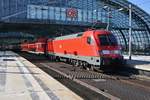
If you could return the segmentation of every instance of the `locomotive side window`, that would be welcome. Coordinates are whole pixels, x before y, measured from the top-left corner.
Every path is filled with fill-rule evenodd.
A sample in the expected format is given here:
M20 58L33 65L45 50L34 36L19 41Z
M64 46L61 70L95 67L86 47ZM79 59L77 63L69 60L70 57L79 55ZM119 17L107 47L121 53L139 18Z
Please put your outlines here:
M102 46L115 45L117 45L118 44L116 39L114 35L112 34L105 35L107 34L103 35L99 35L99 39Z
M87 37L87 43L90 44L91 44L92 39L90 38L92 37Z

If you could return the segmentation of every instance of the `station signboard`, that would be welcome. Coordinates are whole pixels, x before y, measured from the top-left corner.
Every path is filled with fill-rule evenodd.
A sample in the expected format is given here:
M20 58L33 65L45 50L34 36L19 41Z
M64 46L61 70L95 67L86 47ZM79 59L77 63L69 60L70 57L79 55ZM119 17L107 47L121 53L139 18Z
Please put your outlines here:
M89 22L93 23L96 19L96 21L98 20L102 22L105 22L106 21L104 17L106 17L105 13L103 14L104 13L99 11L95 12L90 10L79 9L75 8L61 7L46 6L40 5L42 6L38 5L28 5L27 10L27 18L30 19L48 20L62 21L66 21L83 22Z

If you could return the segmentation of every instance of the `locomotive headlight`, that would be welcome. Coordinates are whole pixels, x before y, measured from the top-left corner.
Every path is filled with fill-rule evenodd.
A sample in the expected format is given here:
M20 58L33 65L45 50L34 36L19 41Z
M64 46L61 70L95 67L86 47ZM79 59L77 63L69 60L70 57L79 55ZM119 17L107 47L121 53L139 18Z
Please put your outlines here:
M113 50L113 54L121 54L121 50Z
M103 50L102 49L101 54L110 54L112 52L109 50Z
M121 54L121 50L103 50L99 53L102 54Z

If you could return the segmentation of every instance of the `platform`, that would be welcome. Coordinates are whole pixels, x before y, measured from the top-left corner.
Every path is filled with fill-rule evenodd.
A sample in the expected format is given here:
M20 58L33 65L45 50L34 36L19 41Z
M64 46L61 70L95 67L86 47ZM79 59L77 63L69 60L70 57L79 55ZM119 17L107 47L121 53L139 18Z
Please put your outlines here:
M129 67L141 70L150 71L150 56L134 55L132 55L132 60L129 60L129 59L128 55L124 55L124 57L127 61L128 67Z
M28 61L24 58L13 52L9 51L0 51L0 100L81 100L82 98L70 90L66 87L50 76L34 65Z

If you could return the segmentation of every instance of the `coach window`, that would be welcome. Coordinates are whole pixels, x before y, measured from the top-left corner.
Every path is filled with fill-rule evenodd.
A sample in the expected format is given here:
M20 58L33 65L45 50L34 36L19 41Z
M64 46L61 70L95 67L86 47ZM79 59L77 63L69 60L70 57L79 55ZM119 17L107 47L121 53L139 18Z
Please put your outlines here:
M43 44L41 44L41 46L43 49L45 45Z
M37 44L39 45L39 49L40 48L43 46L41 44Z

